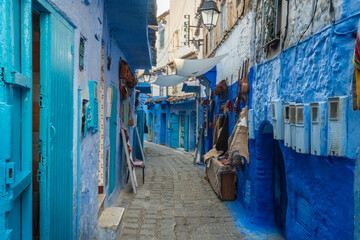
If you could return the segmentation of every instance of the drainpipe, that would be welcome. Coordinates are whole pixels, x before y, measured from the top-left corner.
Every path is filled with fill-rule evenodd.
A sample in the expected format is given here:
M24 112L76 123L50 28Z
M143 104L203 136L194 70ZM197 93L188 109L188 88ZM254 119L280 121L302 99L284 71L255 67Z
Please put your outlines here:
M79 212L80 206L79 204L80 200L80 156L80 138L81 132L80 128L81 126L80 122L81 114L81 93L82 89L80 88L78 88L78 111L77 138L77 212L76 219L77 235L77 239L80 239L79 230L79 218L80 210Z

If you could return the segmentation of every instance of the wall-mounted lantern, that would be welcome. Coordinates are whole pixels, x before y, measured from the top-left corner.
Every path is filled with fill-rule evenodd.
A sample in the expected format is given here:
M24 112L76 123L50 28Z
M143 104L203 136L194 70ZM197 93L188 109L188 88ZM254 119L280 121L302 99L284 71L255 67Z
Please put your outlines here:
M199 11L201 14L203 23L206 28L210 31L216 26L220 13L221 13L218 8L216 3L212 0L206 0L203 4Z
M145 82L149 83L150 81L151 74L149 70L145 70L143 74L144 80Z

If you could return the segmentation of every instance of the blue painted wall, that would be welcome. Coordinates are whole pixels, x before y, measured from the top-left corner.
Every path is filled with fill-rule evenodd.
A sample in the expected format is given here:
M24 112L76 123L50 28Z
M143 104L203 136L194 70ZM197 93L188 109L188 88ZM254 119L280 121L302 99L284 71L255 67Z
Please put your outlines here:
M324 29L319 33L288 49L275 58L259 65L253 67L251 77L252 87L250 107L254 109L255 116L256 140L249 140L250 160L250 165L246 164L244 172L239 171L238 192L238 201L242 202L253 222L270 225L274 224L273 203L272 156L265 146L273 144L271 135L266 138L261 132L265 124L272 125L270 100L279 98L284 102L294 102L307 103L325 101L330 97L346 95L350 96L351 77L353 69L352 60L355 38L354 31L357 27L359 16L354 16ZM288 239L353 239L354 225L354 172L357 149L360 144L360 130L357 126L360 119L360 112L352 112L350 100L347 113L348 119L347 123L348 131L346 157L322 157L306 154L300 154L289 148L285 147L283 141L279 142L285 163L288 197L287 224L286 234Z
M151 112L154 126L153 129L153 143L157 144L161 144L160 137L162 133L161 131L165 130L165 145L171 148L171 119L173 114L178 115L182 112L184 112L186 116L190 118L191 114L196 115L195 99L188 99L178 103L167 103L164 101L161 103L156 103L152 104L144 105L145 112L147 119L147 126L150 131L150 125L149 117ZM188 143L189 141L189 150L194 150L196 143L195 134L194 136L196 126L195 121L193 122L189 122L189 129L188 127L189 132L188 136L189 138ZM166 114L166 118L165 127L161 127L161 114ZM144 134L144 139L148 141L149 137L148 134ZM153 97L153 101L157 99L163 97ZM158 121L155 124L155 115ZM170 129L168 124L170 121Z
M276 218L274 200L274 170L273 147L278 145L285 164L286 184L288 203L286 218L286 233L287 239L354 239L354 215L359 216L359 204L354 208L354 195L354 179L359 177L355 173L356 158L360 144L359 132L360 112L351 111L351 96L347 108L347 142L346 153L344 157L335 157L331 156L321 157L308 154L300 154L285 146L283 141L275 141L271 132L273 124L271 117L271 100L280 99L284 102L310 103L314 102L325 101L330 97L350 95L353 66L352 61L357 27L359 19L359 3L344 1L340 20L310 37L280 53L277 57L259 64L250 69L249 78L250 89L248 106L254 110L256 135L254 140L249 138L250 164L245 163L245 170L238 169L239 175L237 189L237 201L241 203L250 221L255 226L265 226L276 227ZM233 104L236 94L236 83L229 87L229 99ZM229 132L233 129L235 116L230 111L229 118ZM211 131L208 132L206 151L210 150L212 139ZM213 114L219 115L219 103L216 96L216 108ZM355 233L359 234L359 228L355 227Z

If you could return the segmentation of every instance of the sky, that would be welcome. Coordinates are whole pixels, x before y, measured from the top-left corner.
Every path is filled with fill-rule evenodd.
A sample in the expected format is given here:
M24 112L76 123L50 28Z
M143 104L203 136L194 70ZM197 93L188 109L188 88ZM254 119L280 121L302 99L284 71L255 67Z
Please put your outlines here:
M158 16L164 12L168 10L169 10L169 1L171 0L157 0L157 16Z

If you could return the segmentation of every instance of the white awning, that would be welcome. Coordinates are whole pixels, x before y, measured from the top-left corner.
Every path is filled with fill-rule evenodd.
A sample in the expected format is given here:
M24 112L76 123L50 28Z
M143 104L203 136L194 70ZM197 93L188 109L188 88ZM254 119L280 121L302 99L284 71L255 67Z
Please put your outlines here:
M168 87L177 85L184 82L187 78L182 76L174 75L167 75L165 76L157 76L157 78L154 82L150 83L152 84L164 87Z
M219 62L227 55L225 54L226 55L221 55L213 58L203 59L194 60L180 59L174 59L174 61L176 68L176 75L181 76L188 78L197 77L206 73L212 69Z

